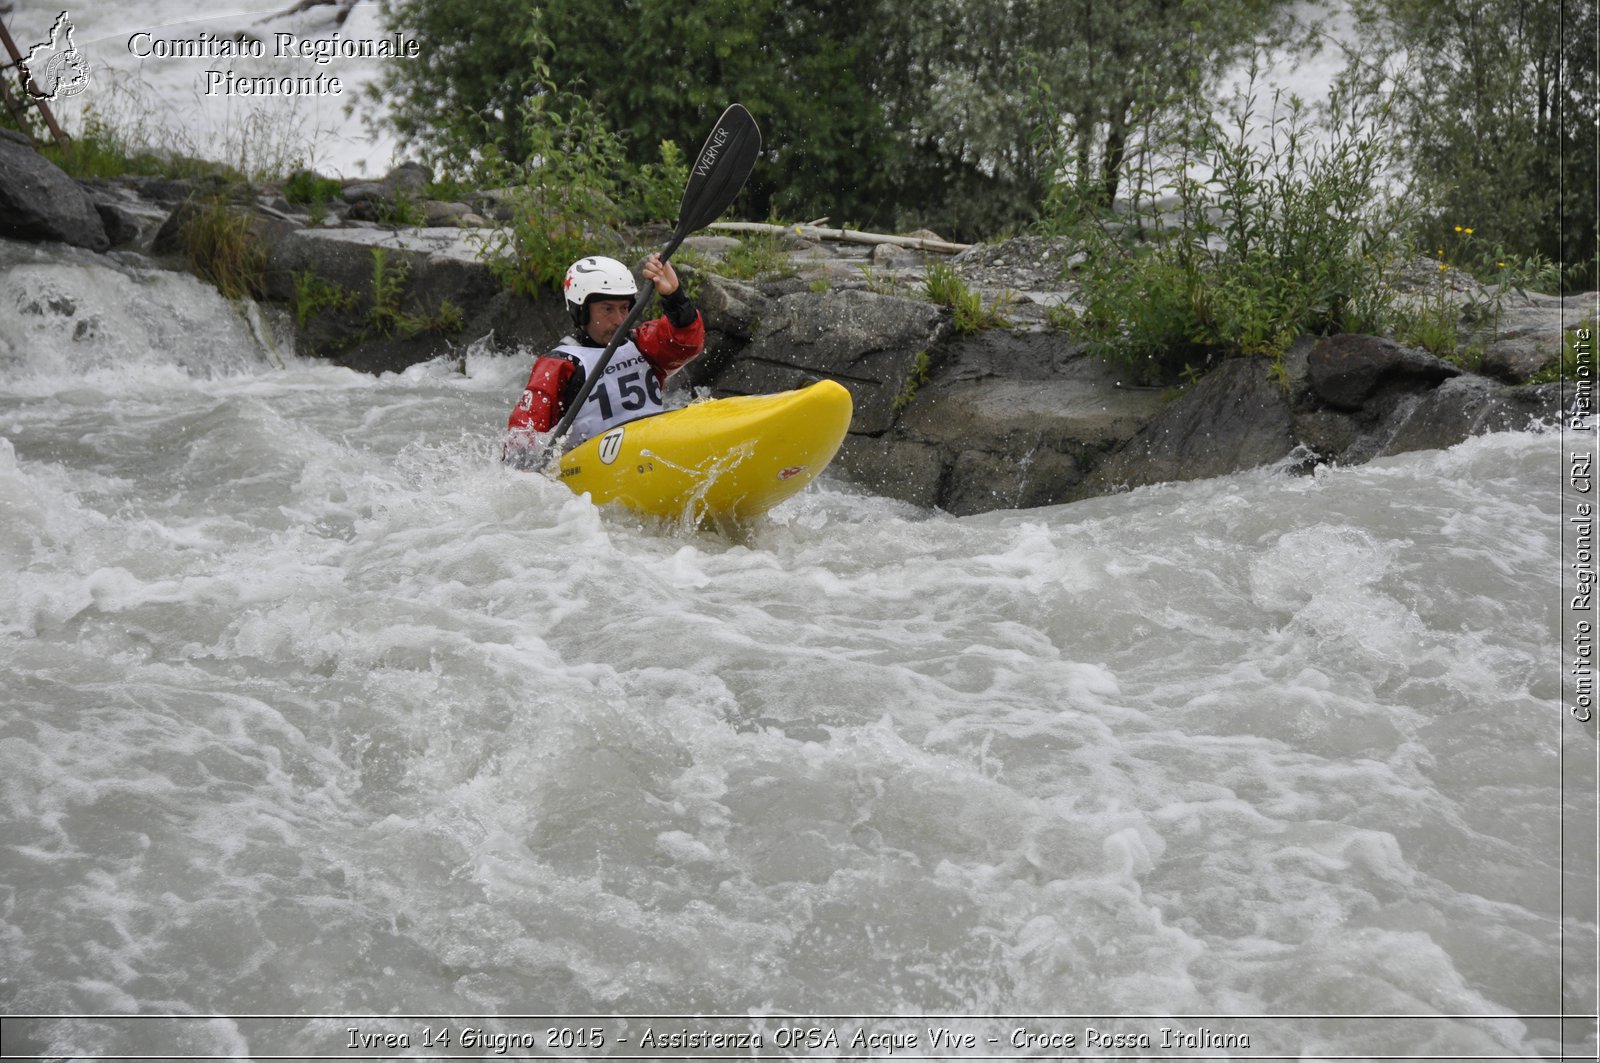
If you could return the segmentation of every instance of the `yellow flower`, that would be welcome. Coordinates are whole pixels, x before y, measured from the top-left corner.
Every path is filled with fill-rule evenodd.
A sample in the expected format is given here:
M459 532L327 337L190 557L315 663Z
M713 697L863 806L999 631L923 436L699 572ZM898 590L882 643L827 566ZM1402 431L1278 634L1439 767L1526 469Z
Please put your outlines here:
M1470 227L1463 230L1464 234L1469 235L1473 234L1474 230Z
M1440 263L1438 267L1440 271L1447 271L1449 267L1444 263Z
M1455 232L1459 233L1463 232L1463 228L1461 226L1457 225L1454 230Z
M1502 269L1505 268L1505 263L1506 262L1502 261L1497 262L1497 267Z

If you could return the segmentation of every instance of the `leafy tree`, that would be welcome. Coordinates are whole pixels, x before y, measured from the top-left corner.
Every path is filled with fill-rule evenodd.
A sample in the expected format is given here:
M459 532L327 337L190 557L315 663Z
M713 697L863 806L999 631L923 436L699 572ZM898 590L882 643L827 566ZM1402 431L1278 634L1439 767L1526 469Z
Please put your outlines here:
M1275 14L1287 6L1280 0L929 0L905 11L909 30L893 41L886 61L896 66L893 81L906 87L891 96L890 124L908 132L919 154L918 169L950 184L971 186L974 173L988 178L987 196L1000 201L994 208L1012 223L1024 221L1045 203L1048 212L1071 203L1110 207L1117 199L1135 154L1155 121L1182 109L1188 101L1213 98L1222 74L1254 48L1284 40ZM977 189L959 188L959 203Z
M777 210L798 215L864 220L881 216L880 204L894 192L882 177L896 146L880 106L868 88L874 34L882 29L888 5L871 0L859 6L831 0L808 4L769 0L547 0L546 13L553 76L559 85L580 85L626 140L632 162L647 163L664 137L693 152L721 110L735 99L748 107L764 129L767 148L743 198L745 212L761 215Z
M1439 246L1458 226L1475 229L1477 245L1521 258L1540 257L1567 265L1569 285L1593 286L1596 249L1596 16L1594 4L1567 4L1559 0L1459 0L1445 5L1423 0L1360 0L1366 46L1358 63L1375 91L1393 91L1398 126L1419 197L1430 219L1421 235L1427 247Z
M541 4L536 0L383 0L382 12L389 25L426 44L418 57L388 64L383 77L368 89L371 95L387 104L388 120L405 141L422 149L430 158L461 163L491 144L504 157L523 161L530 151L522 104L549 79Z
M690 153L723 106L736 99L748 106L767 132L767 148L743 201L745 211L880 227L928 225L955 237L977 238L1031 222L1046 194L1064 182L1103 203L1115 198L1137 129L1183 93L1201 93L1285 0L931 0L908 6L889 0L451 0L389 0L389 22L431 44L424 58L390 65L383 89L401 134L436 150L494 144L504 157L521 161L535 139L522 124L526 96L560 90L582 96L622 142L631 165L651 163L665 138ZM571 113L547 106L539 114Z

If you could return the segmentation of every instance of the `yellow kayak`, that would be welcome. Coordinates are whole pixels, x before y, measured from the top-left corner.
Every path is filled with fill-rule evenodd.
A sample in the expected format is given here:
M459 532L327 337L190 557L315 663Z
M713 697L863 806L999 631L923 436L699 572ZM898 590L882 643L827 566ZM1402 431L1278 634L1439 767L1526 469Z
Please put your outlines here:
M589 493L596 504L617 501L634 510L654 516L695 521L729 517L740 519L760 515L803 489L827 466L839 449L851 421L852 403L849 391L834 381L824 380L801 389L776 394L708 400L615 427L571 450L560 459L559 479L577 493Z

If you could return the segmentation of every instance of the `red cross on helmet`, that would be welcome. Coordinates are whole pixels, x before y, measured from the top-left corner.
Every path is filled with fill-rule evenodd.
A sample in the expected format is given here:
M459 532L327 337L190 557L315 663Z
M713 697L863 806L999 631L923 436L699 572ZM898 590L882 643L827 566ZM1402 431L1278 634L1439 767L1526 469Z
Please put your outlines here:
M574 262L567 271L563 285L566 304L574 322L580 329L587 324L587 303L594 298L637 298L638 290L631 271L619 261L605 256L589 256Z

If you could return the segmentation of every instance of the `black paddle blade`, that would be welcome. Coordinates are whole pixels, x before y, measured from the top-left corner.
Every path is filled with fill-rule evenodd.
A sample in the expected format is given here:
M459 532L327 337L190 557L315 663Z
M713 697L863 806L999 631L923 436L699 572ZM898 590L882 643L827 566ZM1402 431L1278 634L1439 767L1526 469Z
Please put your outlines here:
M735 103L727 108L714 127L694 161L681 203L677 230L681 237L698 230L716 219L728 208L747 180L761 148L761 134L752 116L742 105Z

